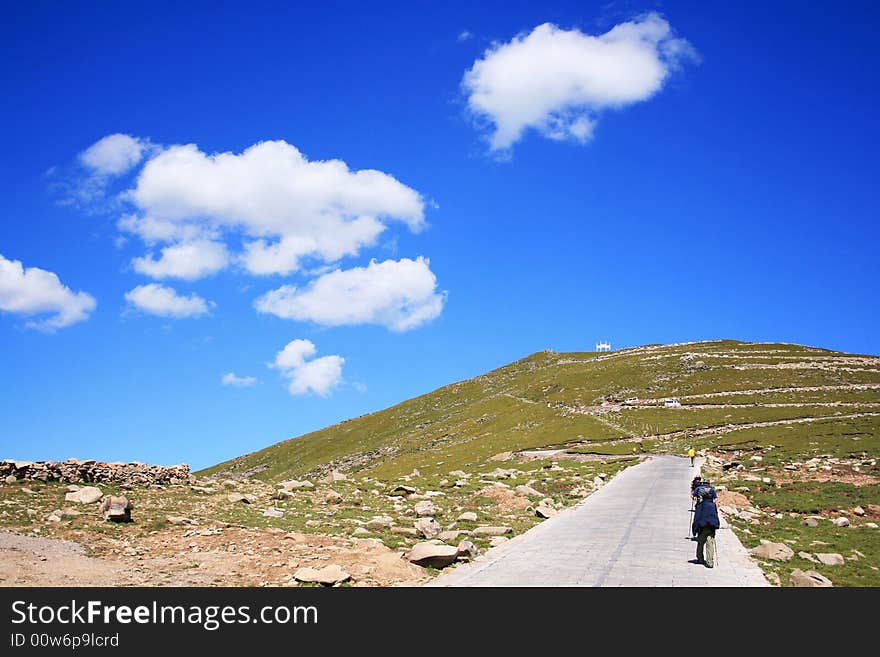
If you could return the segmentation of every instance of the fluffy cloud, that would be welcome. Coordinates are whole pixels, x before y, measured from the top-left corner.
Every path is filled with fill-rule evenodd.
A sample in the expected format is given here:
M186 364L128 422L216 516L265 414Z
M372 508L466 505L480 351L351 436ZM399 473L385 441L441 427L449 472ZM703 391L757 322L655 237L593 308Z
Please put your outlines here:
M147 161L140 173L135 187L124 196L137 210L120 221L120 229L139 235L148 243L175 243L216 238L221 235L241 235L245 246L240 262L252 274L290 273L299 270L305 257L331 263L374 244L388 221L400 221L416 232L424 226L424 201L419 193L379 170L351 170L341 160L309 161L296 147L283 141L269 141L256 144L239 153L205 154L195 144L170 146Z
M432 320L441 313L447 293L437 291L437 282L427 259L420 257L415 260L403 259L398 261L390 260L379 263L372 261L368 266L330 272L315 279L302 289L289 285L282 286L259 297L254 303L258 312L272 314L282 318L311 322L327 326L370 324L382 325L396 331L406 331Z
M591 137L600 111L609 108L617 108L648 99L659 91L667 78L684 60L696 58L696 53L686 40L675 37L669 23L655 12L618 25L600 36L587 35L576 29L564 30L548 23L537 26L531 33L519 35L507 43L494 45L465 73L463 84L470 110L478 117L494 125L489 144L494 151L510 148L527 128L533 128L552 139L571 139L585 143Z
M96 306L96 301L92 296L84 292L74 292L64 285L55 273L34 267L25 269L21 261L9 260L0 255L0 310L7 312L29 316L50 313L52 316L42 320L27 322L27 327L50 331L87 319Z
M209 302L195 294L184 296L178 295L174 289L154 283L155 284L140 285L125 294L125 299L133 306L143 311L154 315L176 319L202 316L209 312Z
M321 396L326 396L338 385L342 378L342 367L345 361L342 357L336 355L326 356L309 360L317 351L315 345L309 340L296 339L290 342L282 350L277 353L274 361L270 366L280 370L283 376L289 379L288 389L291 395L298 396L312 392Z
M217 272L222 269L228 264L230 257L224 244L208 240L200 240L172 245L161 249L161 256L157 261L151 253L144 257L136 258L131 262L136 271L155 279L160 279L172 277L193 281Z
M140 162L149 145L148 141L132 137L125 134L116 133L106 136L79 154L79 161L94 173L104 176L116 176L127 172Z
M248 376L240 377L231 372L224 374L221 378L221 383L226 386L243 387L249 387L255 385L258 380L254 377Z

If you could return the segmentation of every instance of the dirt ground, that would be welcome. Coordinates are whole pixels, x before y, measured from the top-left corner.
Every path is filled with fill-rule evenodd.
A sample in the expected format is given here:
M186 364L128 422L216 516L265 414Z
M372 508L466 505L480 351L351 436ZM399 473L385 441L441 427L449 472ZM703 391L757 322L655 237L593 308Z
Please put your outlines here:
M319 568L335 563L352 575L351 586L418 585L427 580L424 570L405 561L398 552L389 549L374 539L355 539L214 525L209 527L176 528L132 541L90 537L90 557L83 545L74 541L24 536L0 531L0 586L296 586L292 576L298 568L308 566Z

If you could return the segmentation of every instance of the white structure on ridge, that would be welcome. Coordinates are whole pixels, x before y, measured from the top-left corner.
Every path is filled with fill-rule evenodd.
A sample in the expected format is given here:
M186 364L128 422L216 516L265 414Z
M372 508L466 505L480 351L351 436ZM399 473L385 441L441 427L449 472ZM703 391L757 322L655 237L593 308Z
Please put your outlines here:
M596 343L595 352L608 352L612 351L610 342L600 342L602 341Z

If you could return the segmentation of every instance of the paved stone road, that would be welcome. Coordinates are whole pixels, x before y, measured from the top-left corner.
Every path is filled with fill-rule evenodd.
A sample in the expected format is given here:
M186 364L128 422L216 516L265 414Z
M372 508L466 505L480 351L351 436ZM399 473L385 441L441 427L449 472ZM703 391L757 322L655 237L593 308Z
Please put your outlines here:
M434 580L431 586L769 586L761 571L749 557L743 545L722 519L723 528L716 533L719 557L715 569L688 562L695 558L696 543L688 539L690 515L689 483L700 467L691 468L687 459L669 456L656 456L625 470L598 491L582 502L480 557L472 563L462 565Z

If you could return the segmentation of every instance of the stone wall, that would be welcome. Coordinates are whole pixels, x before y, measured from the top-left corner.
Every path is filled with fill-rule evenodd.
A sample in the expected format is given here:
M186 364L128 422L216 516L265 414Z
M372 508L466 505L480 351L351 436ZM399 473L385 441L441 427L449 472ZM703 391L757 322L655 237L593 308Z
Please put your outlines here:
M88 460L69 459L65 461L45 461L37 462L6 460L0 461L0 480L12 476L21 479L41 481L45 482L56 481L67 483L84 483L101 482L134 485L165 484L186 483L194 480L187 464L167 466L149 465L137 462L124 463L118 462L111 463Z

